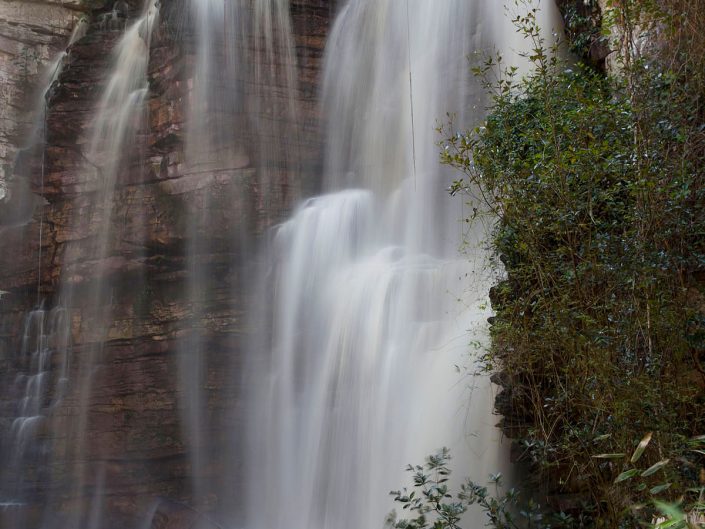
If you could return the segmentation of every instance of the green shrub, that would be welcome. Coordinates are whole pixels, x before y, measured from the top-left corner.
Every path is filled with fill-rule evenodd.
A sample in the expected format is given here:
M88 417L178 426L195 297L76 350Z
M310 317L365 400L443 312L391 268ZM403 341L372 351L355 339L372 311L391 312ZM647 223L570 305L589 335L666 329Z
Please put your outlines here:
M449 483L451 471L449 464L451 458L450 451L444 447L437 454L427 457L424 466L408 466L407 470L413 474L413 490L392 491L395 501L401 503L404 509L416 514L413 518L398 518L396 512L392 512L387 519L387 526L394 529L459 529L464 515L473 506L480 508L487 518L487 525L496 529L543 528L548 526L543 521L543 516L538 506L529 500L522 506L519 494L514 488L502 493L502 474L490 476L489 481L494 487L494 495L487 487L479 485L468 479L463 482L455 494L451 493Z
M667 481L669 488L656 491L663 502L680 502L686 508L698 501L705 458L692 448L690 439L705 431L705 196L705 140L703 54L689 55L688 48L700 51L705 29L702 8L675 0L653 7L650 3L621 2L611 20L621 23L626 42L619 78L607 78L579 64L570 67L541 39L535 11L514 21L532 44L533 73L519 81L515 69L506 69L498 82L486 83L493 103L485 126L461 134L447 128L441 159L464 173L450 191L471 195L476 216L487 213L497 221L489 244L505 276L491 291L495 314L491 327L492 345L487 358L490 368L501 372L517 436L534 468L535 481L551 491L577 492L589 499L600 527L636 527L657 515L650 491ZM654 434L642 457L648 466L669 458L671 464L643 480L643 488L615 478L630 470L628 461L613 454L630 454L646 431ZM649 56L630 44L637 26L658 28L661 45ZM677 9L690 9L700 25L684 27ZM474 71L486 78L499 67L500 61L493 59Z

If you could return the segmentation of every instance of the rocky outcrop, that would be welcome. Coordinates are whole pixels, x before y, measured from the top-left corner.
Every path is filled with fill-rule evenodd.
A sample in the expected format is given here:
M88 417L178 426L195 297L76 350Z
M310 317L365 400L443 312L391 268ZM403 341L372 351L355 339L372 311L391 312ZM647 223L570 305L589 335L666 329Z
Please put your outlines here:
M27 136L36 112L37 85L42 71L66 42L73 27L81 16L83 8L80 0L61 1L57 0L9 0L0 3L0 107L2 111L0 118L0 201L11 200L13 170L19 147Z

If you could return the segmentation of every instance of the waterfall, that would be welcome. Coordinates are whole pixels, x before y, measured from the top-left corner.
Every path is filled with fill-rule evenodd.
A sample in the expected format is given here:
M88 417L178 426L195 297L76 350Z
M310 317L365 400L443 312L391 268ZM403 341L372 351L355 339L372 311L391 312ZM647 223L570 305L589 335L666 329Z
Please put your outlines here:
M444 445L453 448L455 472L483 483L491 472L503 471L507 458L494 425L492 389L486 377L457 373L457 365L474 371L471 341L486 342L487 295L492 278L481 245L483 226L463 230L464 204L446 194L455 173L439 166L434 124L451 112L464 128L479 125L485 113L481 87L468 73L467 55L494 46L511 55L513 27L492 12L498 8L492 0L349 0L342 8L328 41L324 70L323 113L327 121L324 190L328 193L305 202L273 234L259 277L261 308L257 313L260 332L249 348L244 383L247 389L246 522L248 529L318 528L335 529L380 527L393 506L387 492L409 483L403 469ZM544 27L550 30L555 10L547 9ZM458 251L464 239L468 246L464 255Z
M287 0L176 0L163 12L184 18L170 28L189 29L177 50L186 56L164 59L175 88L151 99L148 70L153 35L159 19L159 0L148 0L134 18L126 1L118 0L93 22L92 30L115 47L86 132L77 141L85 163L56 195L73 214L55 246L61 271L54 309L39 306L27 316L13 392L14 421L3 443L0 514L26 504L41 505L38 522L15 517L13 529L102 529L117 526L151 503L138 528L160 527L172 518L185 526L260 529L368 529L381 526L393 505L387 493L408 483L404 469L444 445L453 449L455 473L482 482L490 472L504 470L507 457L494 424L492 387L486 376L474 376L473 343L486 343L487 292L494 279L481 243L487 227L463 224L470 206L446 193L457 174L439 165L436 124L450 114L461 127L480 125L485 113L482 85L468 73L467 55L496 47L515 65L524 45L494 0L331 0L314 7L336 5L339 11L326 45L319 108L313 108L313 74L297 64L306 47L295 33L304 4ZM143 446L116 462L129 440L98 436L113 425L120 398L99 386L107 368L105 346L123 347L136 350L115 355L119 362L142 361L159 364L128 397L148 399L155 388L160 411L135 420L163 419L178 404L173 422L144 428L157 437L163 428L172 438L155 440L153 446L170 450L166 464ZM136 210L163 215L167 242L144 239L125 251L116 211L132 180L137 148L147 149L158 167ZM158 273L170 292L157 294L149 316L130 314L135 323L160 329L135 337L114 334L117 309L137 298L119 290L139 272ZM168 140L143 146L147 102L172 120ZM58 55L41 96L43 104L66 58ZM542 26L551 29L557 9L545 0ZM313 124L320 114L324 123L320 157ZM173 375L175 387L150 388L157 381ZM148 498L152 478L166 498ZM161 47L151 55L162 58L173 50ZM148 408L125 406L125 415ZM44 497L32 496L42 480ZM184 101L162 101L173 92Z

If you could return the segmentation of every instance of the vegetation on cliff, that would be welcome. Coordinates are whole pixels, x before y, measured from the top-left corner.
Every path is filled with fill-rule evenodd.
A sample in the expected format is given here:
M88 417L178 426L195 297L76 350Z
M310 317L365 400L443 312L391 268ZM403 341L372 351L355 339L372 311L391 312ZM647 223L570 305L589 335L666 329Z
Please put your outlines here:
M552 507L580 513L581 522L572 517L573 526L634 527L659 520L659 511L668 511L662 522L684 527L696 519L705 491L705 420L705 69L705 6L694 1L616 1L606 15L604 34L613 36L616 71L610 78L582 64L569 65L558 58L557 47L541 40L534 11L514 21L533 46L528 55L535 68L527 78L519 79L514 68L503 69L495 57L474 71L487 80L501 70L499 80L486 81L491 95L491 112L484 126L461 134L451 131L442 146L442 160L463 173L450 192L467 193L486 207L476 208L470 222L487 213L497 220L489 246L506 273L490 294L496 315L491 322L492 344L485 361L505 389L498 402L505 419L505 430L517 439L539 489L547 495L570 493L575 502ZM690 521L673 513L691 512Z

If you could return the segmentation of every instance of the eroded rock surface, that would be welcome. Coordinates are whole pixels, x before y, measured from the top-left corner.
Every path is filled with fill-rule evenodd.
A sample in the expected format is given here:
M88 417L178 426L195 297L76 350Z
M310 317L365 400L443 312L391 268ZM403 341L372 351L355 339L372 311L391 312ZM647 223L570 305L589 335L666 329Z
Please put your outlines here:
M27 135L36 111L37 84L42 71L66 42L73 27L82 15L81 0L60 1L6 0L0 3L0 108L2 112L0 116L0 202L10 199L13 171L18 150Z

